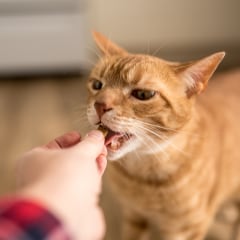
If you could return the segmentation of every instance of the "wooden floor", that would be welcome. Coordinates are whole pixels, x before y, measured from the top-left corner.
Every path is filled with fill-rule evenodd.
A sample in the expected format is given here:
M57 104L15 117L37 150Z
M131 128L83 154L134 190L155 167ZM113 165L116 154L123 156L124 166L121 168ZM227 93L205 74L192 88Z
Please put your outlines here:
M53 138L66 132L74 129L83 132L86 127L86 120L84 107L86 99L85 79L81 78L46 79L10 80L1 80L0 83L0 193L5 193L14 188L14 178L12 173L18 156L27 150L35 146L45 143ZM109 193L105 186L104 188L102 201L107 221L107 233L106 240L120 240L120 214L119 207ZM225 232L220 225L217 232ZM160 239L154 235L153 238L155 240ZM223 237L220 239L229 239Z
M80 127L81 122L78 116L82 115L80 107L84 105L85 98L84 79L34 79L25 81L24 80L6 81L2 80L0 83L0 153L1 165L0 170L1 182L0 184L1 192L5 192L8 188L12 186L12 180L8 170L14 165L15 159L23 152L37 145L42 144L55 137L69 130L76 129Z
M85 111L86 93L85 82L85 78L53 79L47 79L12 80L1 80L0 83L0 194L3 194L14 189L15 182L13 172L14 167L19 156L33 147L43 144L56 137L68 131L77 130L84 134L89 127L87 121ZM117 240L120 233L119 212L118 207L104 186L103 196L100 204L104 207L105 214L107 218L108 232L105 240Z

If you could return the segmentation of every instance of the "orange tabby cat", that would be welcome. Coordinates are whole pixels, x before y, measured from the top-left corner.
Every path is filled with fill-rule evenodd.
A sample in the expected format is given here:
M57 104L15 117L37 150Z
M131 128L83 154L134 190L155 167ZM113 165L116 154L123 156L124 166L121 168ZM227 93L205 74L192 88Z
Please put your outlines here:
M222 51L197 61L183 63L169 62L152 56L137 54L131 54L116 45L99 33L94 33L95 40L104 55L92 70L88 83L89 94L88 117L91 124L96 126L100 124L107 130L106 144L108 151L109 163L107 172L112 189L123 206L125 219L122 240L141 240L148 231L149 223L157 225L162 240L200 240L204 238L213 219L221 204L227 200L237 201L240 193L240 153L238 146L240 139L240 82L234 82L229 79L214 82L202 96L197 96L206 88L208 81L225 55Z

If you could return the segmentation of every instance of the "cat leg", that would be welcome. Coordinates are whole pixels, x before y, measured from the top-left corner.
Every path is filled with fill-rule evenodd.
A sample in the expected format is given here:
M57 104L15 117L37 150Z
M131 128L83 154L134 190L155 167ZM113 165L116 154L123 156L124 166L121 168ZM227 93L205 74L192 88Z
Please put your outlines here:
M147 220L145 218L133 211L126 209L124 213L123 229L122 234L122 240L148 240L149 238L149 228Z

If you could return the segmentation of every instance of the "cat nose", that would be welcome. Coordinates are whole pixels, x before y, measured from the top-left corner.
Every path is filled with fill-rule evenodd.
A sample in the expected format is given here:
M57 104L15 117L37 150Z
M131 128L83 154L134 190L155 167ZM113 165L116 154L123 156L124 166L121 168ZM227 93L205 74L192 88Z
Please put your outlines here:
M107 105L106 103L96 102L95 102L94 106L100 120L101 118L104 113L109 111L113 109L112 108L108 106Z

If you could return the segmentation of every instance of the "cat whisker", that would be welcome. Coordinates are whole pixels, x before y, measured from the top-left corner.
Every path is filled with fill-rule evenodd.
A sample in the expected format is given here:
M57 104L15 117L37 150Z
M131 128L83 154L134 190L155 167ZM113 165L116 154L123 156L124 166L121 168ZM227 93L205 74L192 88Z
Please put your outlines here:
M87 113L87 109L86 105L82 105L84 104L75 106L74 111L73 111L75 116L75 120L73 124L82 132L86 132L86 131L91 129L91 125L88 120Z
M86 111L84 111L80 109L75 108L74 113L79 115L80 116L87 116Z
M192 132L185 130L182 129L178 130L172 128L164 127L159 125L153 124L146 122L138 120L135 120L135 121L148 127L151 126L152 128L152 130L159 130L157 129L171 132L179 133L188 134L190 135L188 136L201 137L197 134L193 134Z
M130 121L137 122L140 124L150 126L164 130L178 132L180 131L172 128L170 128L164 127L159 125L153 124L146 122L145 122L141 120L135 119L131 119ZM126 121L129 121L129 120L130 119L126 119Z
M141 142L141 143L150 149L151 154L154 154L154 157L156 152L154 148L158 149L158 151L162 152L168 159L169 155L163 150L165 149L159 148L159 143L155 142L154 139L153 139L149 136L143 133L145 133L141 128L136 130L137 134L136 132L135 135ZM148 141L145 140L147 139ZM149 142L150 140L150 144Z
M158 138L163 141L164 141L170 146L179 152L184 155L186 155L188 154L184 152L180 149L174 144L172 143L168 137L162 134L161 135L150 129L143 126L140 126L138 127L144 130L149 133L150 133L154 136Z
M95 66L96 63L92 60L88 59L86 59L86 61L90 66L88 67L91 67Z
M76 105L72 107L72 110L75 112L80 112L84 114L86 114L87 107L85 106L87 105L82 105L84 104L80 105Z
M128 140L131 136L130 133L134 134L141 142L143 144L148 147L149 147L150 153L152 150L152 153L156 152L155 148L159 151L164 153L164 155L168 155L161 148L161 143L157 143L154 139L146 134L147 133L151 134L154 137L156 137L162 141L162 144L167 144L163 146L167 146L167 145L176 150L180 153L184 155L189 155L183 151L174 144L172 142L170 138L164 134L162 133L160 134L156 132L156 126L152 124L146 124L143 122L138 120L126 118L118 118L116 117L113 122L115 126L119 126L127 132L124 135ZM129 129L129 131L126 131L126 129ZM121 129L118 130L121 131ZM148 141L145 140L147 139Z
M148 39L147 44L147 54L150 54L150 41Z
M138 120L132 119L122 118L117 121L118 123L119 121L119 125L124 126L131 125L134 121L134 129L135 129L133 134L139 137L140 140L139 134L142 130L149 133L158 138L162 141L176 150L180 153L187 156L188 155L187 153L183 151L174 144L172 142L167 136L162 133L161 134L157 133L156 134L156 129L151 129L149 126L153 127L156 127L152 124L148 124L148 127L144 126L144 122ZM146 143L144 140L147 137L149 140L149 136L146 135L148 134L141 134L143 135L143 143L146 144ZM155 144L154 145L159 148L160 150L159 143L154 142L151 137L151 142ZM117 120L116 118L115 121Z
M139 123L149 126L153 126L153 127L165 130L170 131L178 132L180 131L172 128L166 127L165 127L155 124L153 124L146 122L138 120L135 121L139 121Z
M97 55L95 56L99 59L103 58L101 56L96 49L90 46L86 47L86 49L92 52L93 53L95 54L93 55Z

